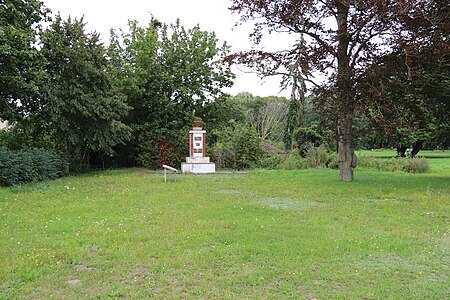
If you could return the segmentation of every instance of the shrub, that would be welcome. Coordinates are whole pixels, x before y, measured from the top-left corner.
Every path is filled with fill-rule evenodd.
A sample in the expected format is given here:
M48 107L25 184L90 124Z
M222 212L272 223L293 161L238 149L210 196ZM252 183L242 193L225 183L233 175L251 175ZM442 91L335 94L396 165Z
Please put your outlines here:
M310 143L306 149L306 154L305 156L308 163L308 167L313 168L324 168L326 165L329 158L329 155L324 145L321 145L317 147Z
M236 164L236 156L234 150L215 150L214 152L213 150L211 155L218 168L235 168Z
M188 140L188 135L185 135L189 128L178 129L180 130L159 129L157 130L148 124L142 125L143 126L137 125L133 126L136 137L130 144L132 146L127 149L131 156L131 161L135 158L138 165L148 168L160 168L163 164L170 165L179 165L189 153L188 147L186 147ZM126 153L121 155L126 158Z
M307 161L299 156L299 155L293 152L286 157L285 157L283 161L282 161L278 164L277 169L294 170L302 169L306 169L308 166Z
M316 125L311 125L313 126L303 128L299 128L295 130L294 134L299 152L301 156L306 156L307 151L311 146L318 147L322 144L324 148L328 148L329 143L332 143L332 139L333 133L328 130L324 130L320 128Z
M379 170L382 171L388 171L392 172L399 171L403 170L403 166L404 160L402 159L394 158L388 159L369 157L368 157L363 156L359 158L358 163L359 166L362 167Z
M16 151L10 150L5 147L0 147L0 185L8 186L23 183L57 178L67 174L68 168L68 162L60 155L53 151L41 149L32 149Z
M277 169L279 164L283 161L283 157L282 156L278 154L275 154L271 156L268 156L260 160L259 164L258 164L260 168L269 169Z
M234 168L241 169L252 168L259 165L260 160L264 157L264 152L261 146L261 141L253 127L246 125L231 124L230 127L220 131L216 130L212 130L211 134L216 141L216 143L212 149L212 156L217 164L222 167Z
M429 171L430 167L428 161L424 158L412 158L414 159L409 159L408 158L407 163L404 167L404 171L411 173L424 173Z
M263 156L263 151L261 147L261 142L254 128L249 126L244 126L237 132L238 134L235 141L236 165L238 169L252 168L257 165L259 161Z
M429 169L429 165L428 161L424 158L392 158L388 159L369 157L363 156L359 158L358 165L362 167L384 171L394 172L399 171L403 171L411 173L418 173L427 172Z
M339 169L339 157L337 153L329 153L328 156L327 164L326 166L331 169Z

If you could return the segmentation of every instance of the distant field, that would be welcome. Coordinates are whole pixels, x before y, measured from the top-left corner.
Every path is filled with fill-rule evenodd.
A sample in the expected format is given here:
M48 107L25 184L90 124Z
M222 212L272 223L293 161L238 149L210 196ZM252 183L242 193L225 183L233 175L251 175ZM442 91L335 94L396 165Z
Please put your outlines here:
M0 299L255 299L450 299L450 247L449 229L450 213L450 159L430 159L439 162L428 174L394 173L357 169L355 182L347 183L338 181L338 171L325 169L294 171L257 171L199 176L182 174L176 183L163 183L162 175L139 169L105 171L11 188L0 188Z

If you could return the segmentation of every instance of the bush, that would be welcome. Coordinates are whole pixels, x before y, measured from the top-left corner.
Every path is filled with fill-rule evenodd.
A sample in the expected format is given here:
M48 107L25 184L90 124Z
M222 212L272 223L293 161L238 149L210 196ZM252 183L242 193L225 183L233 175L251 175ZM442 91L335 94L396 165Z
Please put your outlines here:
M326 166L331 169L339 169L339 157L337 153L329 153L328 156L327 164Z
M163 164L170 165L179 165L189 153L186 144L188 141L188 135L185 134L189 129L175 130L171 131L166 129L160 129L156 131L154 129L147 126L136 126L133 128L137 137L135 141L136 144L132 152L137 152L133 155L136 159L138 165L148 168L160 168Z
M308 163L308 167L313 168L324 168L326 165L329 158L329 155L324 145L321 145L317 147L310 143L306 149L306 154L305 156Z
M429 165L428 161L424 158L392 158L388 159L369 157L363 156L359 158L358 165L362 167L384 171L394 172L399 171L403 171L411 173L421 173L429 171Z
M404 159L394 158L388 159L369 157L368 157L363 156L359 158L358 164L361 168L362 167L379 170L382 171L391 171L389 172L402 171L403 169L404 163Z
M299 156L299 155L295 153L291 153L280 163L278 164L277 169L294 170L302 169L306 169L308 166L307 161Z
M237 168L240 169L251 168L255 167L263 156L263 151L261 147L261 143L260 139L257 134L256 130L252 127L248 126L243 126L238 132L235 143L236 163Z
M236 156L234 150L230 149L232 150L217 150L213 151L211 155L218 168L235 168L236 164Z
M408 162L404 167L404 171L411 173L424 173L429 171L430 167L428 161L424 158L415 158L411 159L408 159L407 162Z
M331 131L327 130L320 129L317 125L311 125L313 126L303 128L299 128L295 130L294 134L299 152L301 156L306 156L308 149L313 146L316 147L322 146L327 149L329 144L332 143L332 139L333 134Z
M283 161L283 157L282 156L278 154L275 154L271 156L268 156L260 160L259 164L258 164L260 168L269 169L277 169L279 164Z
M253 127L246 125L231 124L228 128L220 131L216 130L211 131L211 134L216 141L216 143L210 151L214 160L218 166L223 167L241 169L252 168L258 166L260 161L264 157L264 152L261 146L261 141Z
M68 172L68 162L60 155L53 151L41 149L33 149L16 151L10 150L5 147L0 147L0 185L8 186L17 184L56 178L63 176Z

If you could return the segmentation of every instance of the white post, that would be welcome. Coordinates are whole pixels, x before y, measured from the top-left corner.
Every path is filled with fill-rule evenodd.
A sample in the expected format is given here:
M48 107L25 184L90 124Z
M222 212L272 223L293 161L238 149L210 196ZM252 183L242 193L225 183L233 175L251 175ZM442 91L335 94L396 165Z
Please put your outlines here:
M174 173L174 180L175 184L176 182L177 169L169 166L167 165L163 165L164 171L164 182L167 182L167 170L173 171Z

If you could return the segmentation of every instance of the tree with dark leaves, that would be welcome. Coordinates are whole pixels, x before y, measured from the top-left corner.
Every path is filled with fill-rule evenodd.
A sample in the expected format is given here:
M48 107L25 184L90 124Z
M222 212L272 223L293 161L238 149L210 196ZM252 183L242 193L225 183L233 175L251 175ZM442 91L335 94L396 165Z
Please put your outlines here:
M354 177L353 170L356 166L356 157L354 153L352 125L357 102L355 87L356 80L378 57L389 54L405 31L403 20L417 9L420 1L366 0L288 0L284 1L260 0L233 0L231 10L240 14L242 21L254 21L254 30L251 37L256 44L261 43L264 33L283 32L305 36L306 46L300 49L295 43L292 49L281 49L275 52L270 52L255 50L237 53L229 57L229 61L256 67L265 75L273 75L288 70L293 61L298 60L301 52L300 62L305 80L311 82L312 74L321 73L329 79L323 84L314 83L318 91L327 90L328 101L332 103L333 111L336 116L336 128L338 143L340 178L344 181L351 181Z

